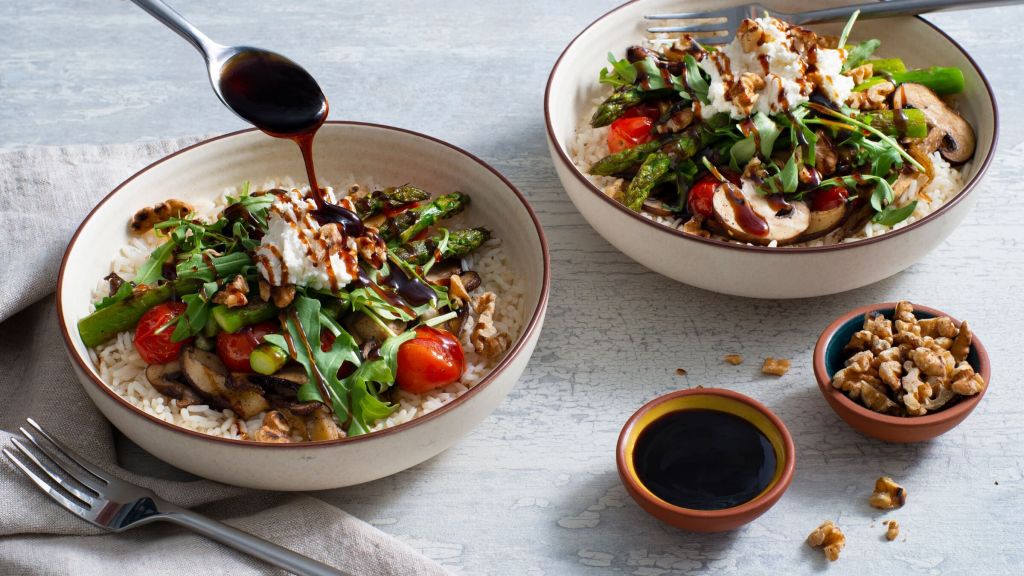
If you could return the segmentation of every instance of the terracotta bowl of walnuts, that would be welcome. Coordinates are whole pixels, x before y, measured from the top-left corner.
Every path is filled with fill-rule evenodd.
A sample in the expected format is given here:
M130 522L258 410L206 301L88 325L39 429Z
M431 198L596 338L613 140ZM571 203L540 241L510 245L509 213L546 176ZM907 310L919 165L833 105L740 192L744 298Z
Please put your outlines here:
M930 440L952 429L965 419L979 403L987 390L991 374L988 354L979 339L971 333L969 325L938 310L904 301L875 304L857 308L839 317L826 328L818 339L813 355L813 367L820 391L833 410L849 425L863 434L888 442L909 443Z

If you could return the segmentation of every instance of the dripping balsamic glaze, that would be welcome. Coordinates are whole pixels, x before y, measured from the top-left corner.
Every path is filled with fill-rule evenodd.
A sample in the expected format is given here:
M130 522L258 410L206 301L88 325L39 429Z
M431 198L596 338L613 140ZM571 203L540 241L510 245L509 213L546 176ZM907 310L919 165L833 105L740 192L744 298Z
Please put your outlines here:
M433 301L436 297L435 293L431 287L414 277L409 277L402 269L397 266L393 266L388 276L383 279L383 283L390 288L402 299L413 306L420 306Z
M701 510L716 510L734 507L754 499L771 484L777 465L777 456L767 437L748 421L728 413L711 410L685 410L668 413L646 427L637 440L632 460L640 482L658 497L676 506Z
M758 214L752 209L740 190L735 185L723 181L722 186L725 191L725 195L731 206L737 222L744 231L752 235L760 237L766 237L769 233L769 228L767 222Z

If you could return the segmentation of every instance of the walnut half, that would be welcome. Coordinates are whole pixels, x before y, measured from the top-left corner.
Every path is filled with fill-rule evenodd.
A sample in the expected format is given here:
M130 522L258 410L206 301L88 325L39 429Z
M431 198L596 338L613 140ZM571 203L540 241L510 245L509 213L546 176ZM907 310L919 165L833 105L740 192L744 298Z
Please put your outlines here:
M893 509L901 507L906 503L907 491L890 477L884 476L878 479L875 484L874 492L869 499L870 505L876 508L883 509Z
M807 541L809 545L816 548L821 547L828 561L836 561L839 557L841 550L845 547L846 539L841 529L830 520L824 522L808 536Z

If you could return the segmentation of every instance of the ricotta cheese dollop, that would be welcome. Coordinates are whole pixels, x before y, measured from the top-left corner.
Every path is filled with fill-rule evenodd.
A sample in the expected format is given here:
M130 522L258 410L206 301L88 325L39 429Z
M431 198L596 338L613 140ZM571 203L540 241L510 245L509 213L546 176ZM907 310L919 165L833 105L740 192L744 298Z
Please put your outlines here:
M783 113L807 101L816 88L836 104L845 104L855 84L851 78L842 74L842 67L847 55L845 50L824 48L816 41L818 37L811 31L792 26L775 18L765 17L745 21L732 42L708 54L699 65L710 77L708 97L710 102L700 107L701 117L708 118L724 112L737 119L761 112L769 115ZM763 86L747 95L747 100L737 97L735 89L744 73L754 75L763 80Z
M268 212L268 229L256 251L256 264L258 272L272 286L299 285L317 289L335 291L351 282L356 274L357 245L354 240L339 233L336 226L321 226L313 216L316 205L312 197L293 188L287 193L279 194ZM350 208L348 200L344 198L340 204ZM330 202L332 194L329 188L326 193Z

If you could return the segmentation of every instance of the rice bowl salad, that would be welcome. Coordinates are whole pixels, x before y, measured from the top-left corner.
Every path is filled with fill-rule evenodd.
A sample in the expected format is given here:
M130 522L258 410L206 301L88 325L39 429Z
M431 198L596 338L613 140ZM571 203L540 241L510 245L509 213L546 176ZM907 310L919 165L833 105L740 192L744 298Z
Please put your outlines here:
M655 222L689 234L735 243L773 247L823 246L874 237L923 219L960 192L976 145L973 127L956 112L951 97L964 91L963 71L953 67L909 69L899 57L878 58L879 40L851 41L856 14L839 37L825 36L767 16L744 20L731 43L715 47L701 45L699 37L655 35L629 47L623 55L608 53L609 66L599 71L599 83L605 86L580 121L567 151L575 164L600 191L617 202Z
M329 186L316 195L285 177L254 188L247 183L208 201L187 203L173 199L139 211L128 224L133 237L113 257L110 275L99 281L92 295L97 310L79 321L79 332L103 383L132 405L166 422L201 433L233 439L280 443L331 440L374 432L404 423L444 406L476 385L497 365L521 332L523 297L500 244L484 227L472 227L464 211L471 197L458 192L435 197L411 185L380 189L367 179L345 179L342 195Z

